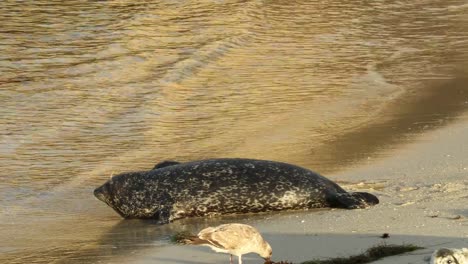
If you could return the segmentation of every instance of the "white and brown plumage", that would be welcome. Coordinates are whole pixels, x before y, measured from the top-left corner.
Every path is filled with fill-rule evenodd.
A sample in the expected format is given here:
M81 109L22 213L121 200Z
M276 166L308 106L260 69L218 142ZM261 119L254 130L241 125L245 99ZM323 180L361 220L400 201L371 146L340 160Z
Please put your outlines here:
M225 224L215 227L209 227L202 230L195 236L188 237L183 241L187 244L208 246L216 252L226 253L230 254L230 263L232 264L232 255L238 256L238 263L242 264L242 255L253 252L258 254L268 262L271 261L272 250L270 245L263 238L257 229L249 225L234 223L230 224Z
M450 248L442 248L437 250L432 254L430 262L432 264L468 264L468 248L456 249Z

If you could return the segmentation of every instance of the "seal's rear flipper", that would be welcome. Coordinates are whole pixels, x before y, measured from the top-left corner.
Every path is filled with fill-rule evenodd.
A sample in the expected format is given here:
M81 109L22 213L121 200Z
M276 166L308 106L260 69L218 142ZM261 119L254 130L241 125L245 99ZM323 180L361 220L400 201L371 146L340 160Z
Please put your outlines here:
M152 170L153 170L166 167L180 164L180 162L172 161L163 161L159 163L158 163L154 166Z
M361 192L356 192L354 193L329 193L326 198L331 207L343 208L350 209L366 208L368 207L380 203L377 197L369 193Z

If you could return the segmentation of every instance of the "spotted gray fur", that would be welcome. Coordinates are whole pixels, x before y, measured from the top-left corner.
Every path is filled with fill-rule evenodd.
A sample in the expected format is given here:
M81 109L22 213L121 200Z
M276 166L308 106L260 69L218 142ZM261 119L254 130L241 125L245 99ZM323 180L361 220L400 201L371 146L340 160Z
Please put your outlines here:
M435 250L431 257L430 262L430 264L468 264L468 248L457 249L453 248L441 248L436 250Z
M359 192L353 193L348 193L335 183L320 175L302 167L280 162L248 159L210 159L184 163L172 162L162 162L156 165L154 169L147 171L124 173L115 176L94 191L94 195L111 207L124 218L151 218L156 219L161 223L167 223L174 220L188 217L238 213L244 213L330 207L349 208L347 209L363 208L379 203L378 198L371 194Z

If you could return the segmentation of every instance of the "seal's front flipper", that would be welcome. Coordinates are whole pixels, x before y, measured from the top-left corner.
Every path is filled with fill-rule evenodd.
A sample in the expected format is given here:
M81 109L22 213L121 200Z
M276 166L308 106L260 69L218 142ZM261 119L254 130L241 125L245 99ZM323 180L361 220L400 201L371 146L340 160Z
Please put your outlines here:
M365 208L380 203L377 197L369 193L361 192L356 192L354 193L329 193L326 198L331 208L332 207L351 209Z
M167 224L171 221L170 219L170 215L171 209L167 206L163 206L163 207L159 209L157 213L155 218L157 219L157 223L162 225L163 224Z
M180 162L175 161L171 161L167 160L169 161L163 161L159 163L158 163L154 166L152 170L153 170L166 167L180 164Z

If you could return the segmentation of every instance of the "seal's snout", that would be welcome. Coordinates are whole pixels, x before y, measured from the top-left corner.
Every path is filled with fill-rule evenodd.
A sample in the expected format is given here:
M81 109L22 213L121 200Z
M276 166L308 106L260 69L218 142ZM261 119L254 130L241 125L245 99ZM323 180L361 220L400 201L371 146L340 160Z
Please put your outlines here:
M99 187L94 190L94 196L98 199L104 202L107 202L107 199L108 195L109 195L107 186L105 184Z

